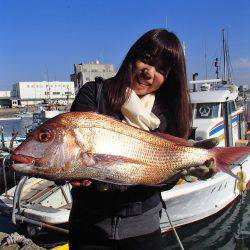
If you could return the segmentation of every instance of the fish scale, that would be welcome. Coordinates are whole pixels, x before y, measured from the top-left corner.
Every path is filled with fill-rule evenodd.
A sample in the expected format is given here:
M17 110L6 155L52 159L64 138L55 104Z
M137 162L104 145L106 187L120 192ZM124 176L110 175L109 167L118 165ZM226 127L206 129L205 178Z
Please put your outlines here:
M188 162L190 162L190 158L195 158L199 152L199 154L204 155L208 153L205 149L200 150L195 149L195 155L194 150L190 149L189 150L183 147L174 147L174 145L169 146L170 143L165 143L163 138L161 145L154 143L148 143L148 140L142 140L145 138L132 137L132 138L127 135L121 134L114 131L98 128L99 129L94 130L93 140L94 142L93 147L96 153L105 154L118 155L133 159L138 161L142 161L148 164L165 165L170 163L173 164L173 162L168 160L173 158L173 156L178 157L177 152L180 151L182 156L181 162L185 161L183 151L186 151L188 155L187 159L189 159ZM146 136L153 136L149 134L145 132ZM135 129L136 132L142 132L142 131ZM110 144L114 150L110 150ZM174 163L178 165L177 159ZM109 146L104 147L104 144ZM198 159L201 157L198 155ZM194 160L197 162L197 159Z
M128 125L103 115L87 112L72 112L59 115L47 121L34 131L31 134L13 153L12 158L16 162L13 167L18 171L28 175L38 176L52 180L61 180L92 179L125 185L155 185L167 182L171 177L185 168L202 164L207 160L213 159L219 167L233 175L228 167L228 163L231 163L238 159L242 156L250 153L249 148L228 148L204 149L191 146L186 140L168 135L153 134ZM41 141L41 135L45 130L49 137L47 141ZM21 164L23 160L26 164ZM26 163L30 160L30 164Z
M145 140L145 136L136 135L134 132L131 139L131 133L124 133L115 126L113 126L108 131L106 124L97 123L99 124L94 124L91 128L92 132L91 136L93 137L87 140L92 142L92 146L95 153L100 154L107 154L126 157L126 158L131 159L153 165L158 167L157 176L162 172L166 173L166 168L171 170L182 165L186 162L182 155L179 161L175 160L175 162L170 161L167 159L173 159L173 155L177 156L173 145L172 145L173 151L169 150L170 143L158 138L154 141L150 138ZM127 170L126 174L130 173L132 176L135 172L132 167ZM202 163L199 155L198 162L196 158L194 163ZM190 154L192 154L192 150L183 150L188 152L190 160ZM142 131L137 129L133 129L138 133L142 133ZM206 153L206 150L200 150L203 155ZM146 132L145 131L145 135L153 137L153 136ZM88 129L88 120L85 125ZM189 159L188 163L192 165L193 164ZM180 150L180 147L177 147L177 150ZM163 144L166 147L162 147ZM152 174L150 174L150 175L152 179ZM82 132L84 133L84 128ZM161 144L161 147L158 145Z

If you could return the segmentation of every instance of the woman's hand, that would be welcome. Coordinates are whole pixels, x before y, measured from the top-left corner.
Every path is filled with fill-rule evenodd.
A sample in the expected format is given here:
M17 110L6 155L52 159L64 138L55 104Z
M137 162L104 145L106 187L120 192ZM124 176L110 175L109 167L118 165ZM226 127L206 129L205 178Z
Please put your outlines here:
M193 182L199 179L202 180L208 179L209 178L216 174L218 170L217 169L215 165L214 161L208 161L201 165L196 167L192 167L187 170L183 170L182 172L182 176L181 178L188 182Z
M208 160L202 165L196 167L192 167L187 170L183 170L182 173L182 179L183 179L188 182L193 182L199 179L203 180L211 177L218 172L218 171L213 160ZM218 137L213 138L200 141L189 141L194 145L192 146L202 148L206 149L210 149L218 145L220 141Z

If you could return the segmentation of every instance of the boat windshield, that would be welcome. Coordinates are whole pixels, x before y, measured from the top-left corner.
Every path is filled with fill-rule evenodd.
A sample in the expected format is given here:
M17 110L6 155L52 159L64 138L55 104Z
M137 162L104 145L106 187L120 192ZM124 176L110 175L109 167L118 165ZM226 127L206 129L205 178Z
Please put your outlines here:
M217 118L219 114L219 103L198 103L196 106L196 119L201 119L205 118L206 119Z

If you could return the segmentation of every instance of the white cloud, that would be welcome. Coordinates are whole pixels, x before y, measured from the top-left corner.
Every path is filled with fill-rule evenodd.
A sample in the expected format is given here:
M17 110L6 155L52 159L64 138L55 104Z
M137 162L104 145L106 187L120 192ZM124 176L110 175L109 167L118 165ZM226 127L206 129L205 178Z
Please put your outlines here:
M248 58L240 58L235 60L234 59L233 64L232 62L234 68L241 69L250 69L250 59Z

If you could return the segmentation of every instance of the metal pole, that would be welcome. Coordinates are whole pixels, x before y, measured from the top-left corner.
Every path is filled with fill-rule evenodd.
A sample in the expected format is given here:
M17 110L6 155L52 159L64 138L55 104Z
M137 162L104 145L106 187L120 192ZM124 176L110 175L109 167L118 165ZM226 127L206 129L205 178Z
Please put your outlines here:
M7 186L8 186L7 182L6 171L6 165L5 164L6 156L3 160L3 174L4 188L5 194L7 198L8 196L8 192L7 194L8 189Z
M4 133L4 130L2 125L1 128L1 136L2 148L5 148Z
M223 102L224 110L224 128L225 140L225 144L227 147L232 146L233 146L233 141L232 128L231 111L230 103L229 102L225 102L224 104Z
M70 202L64 189L61 185L60 188L60 189L68 205L69 203L70 205Z
M226 52L226 48L225 35L225 31L226 30L222 29L223 45L223 65L224 63L223 67L224 65L223 80L226 81L227 79L227 71L226 64L227 66Z
M204 54L205 58L205 79L207 80L208 79L207 68L207 50L206 39L206 35L205 37L205 46L204 44L205 48L204 47L205 51L205 56Z
M69 230L55 226L48 224L38 221L28 218L25 217L18 214L16 214L16 220L21 221L22 223L24 222L44 228L50 229L55 231L67 234L69 233Z
M28 179L28 177L27 176L23 176L16 187L13 200L13 204L12 217L12 221L15 225L16 223L16 214L17 210L19 213L21 209L20 206L20 202L21 194L23 187L25 183Z

